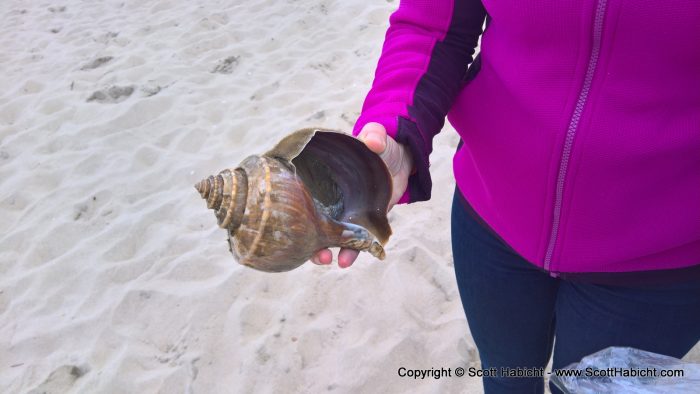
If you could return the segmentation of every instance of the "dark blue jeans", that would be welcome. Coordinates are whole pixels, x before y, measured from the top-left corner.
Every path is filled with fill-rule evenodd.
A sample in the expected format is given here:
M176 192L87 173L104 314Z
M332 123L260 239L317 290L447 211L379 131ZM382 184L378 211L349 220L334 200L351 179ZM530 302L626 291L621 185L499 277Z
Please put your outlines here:
M455 270L460 294L471 332L479 352L483 368L519 367L544 368L553 352L553 368L562 368L608 346L627 346L681 358L700 340L700 282L696 282L639 287L626 287L580 283L554 278L536 268L514 252L465 208L457 191L452 208L452 244ZM485 393L544 393L544 378L483 378ZM553 393L559 393L558 388L549 385Z

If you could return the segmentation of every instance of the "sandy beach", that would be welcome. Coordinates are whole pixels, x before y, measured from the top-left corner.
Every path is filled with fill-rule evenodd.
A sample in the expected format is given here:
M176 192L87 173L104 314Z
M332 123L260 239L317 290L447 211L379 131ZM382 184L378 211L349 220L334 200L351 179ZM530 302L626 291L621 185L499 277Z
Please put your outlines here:
M239 163L245 156L266 151L285 134L302 127L319 126L350 132L371 82L389 17L399 1L322 1L91 1L33 2L6 0L0 4L0 223L0 392L7 393L428 393L480 393L479 378L412 379L398 376L398 368L432 369L479 366L478 355L465 320L453 273L449 228L453 187L451 159L459 137L448 124L435 141L431 169L434 184L432 201L393 208L389 218L394 231L381 263L364 252L350 270L308 264L285 274L266 274L238 265L228 251L225 234L192 186L200 178ZM686 359L700 361L698 346Z

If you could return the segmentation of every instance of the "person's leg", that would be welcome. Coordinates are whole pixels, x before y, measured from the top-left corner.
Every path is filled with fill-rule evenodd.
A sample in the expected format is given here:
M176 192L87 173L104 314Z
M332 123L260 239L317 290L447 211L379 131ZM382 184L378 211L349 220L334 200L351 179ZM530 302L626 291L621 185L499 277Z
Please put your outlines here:
M556 342L554 351L553 368L562 368L600 350L612 346L631 347L675 357L682 358L700 339L700 282L642 288L632 288L578 283L562 281L556 303ZM551 385L552 393L560 393L558 389Z
M460 201L460 197L456 192L452 209L452 244L455 270L461 298L471 332L479 352L483 369L508 367L515 368L545 368L550 356L554 331L554 308L559 281L538 270L516 254L497 237L484 227L465 209ZM484 389L487 394L498 393L544 393L544 382L543 378L516 378L499 377L483 379Z

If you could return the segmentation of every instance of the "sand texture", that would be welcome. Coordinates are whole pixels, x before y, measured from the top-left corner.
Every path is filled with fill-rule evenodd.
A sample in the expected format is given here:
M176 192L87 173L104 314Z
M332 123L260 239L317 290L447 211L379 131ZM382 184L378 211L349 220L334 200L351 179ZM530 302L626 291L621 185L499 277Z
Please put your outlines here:
M481 392L478 378L411 379L397 377L398 368L477 367L478 356L464 318L453 273L449 235L449 210L453 188L450 158L459 139L448 126L435 142L431 170L435 179L432 201L394 209L389 216L395 234L387 245L387 261L379 262L364 253L350 270L307 264L287 274L266 274L238 265L229 253L225 237L192 185L202 177L239 163L247 155L265 151L288 131L315 125L350 131L370 84L394 1L136 1L132 0L52 2L7 0L0 2L0 306L0 393L327 393Z

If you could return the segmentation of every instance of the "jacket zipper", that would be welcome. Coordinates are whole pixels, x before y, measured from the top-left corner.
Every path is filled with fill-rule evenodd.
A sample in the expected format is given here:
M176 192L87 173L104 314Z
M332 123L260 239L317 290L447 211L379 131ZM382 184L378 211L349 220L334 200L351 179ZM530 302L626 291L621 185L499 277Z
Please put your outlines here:
M544 262L544 269L550 271L551 262L555 246L558 238L561 216L562 204L565 180L574 140L582 113L588 97L600 52L603 24L606 8L607 0L598 0L596 10L593 28L593 43L583 84L568 127L561 157L556 186L556 190L552 224L550 236Z

